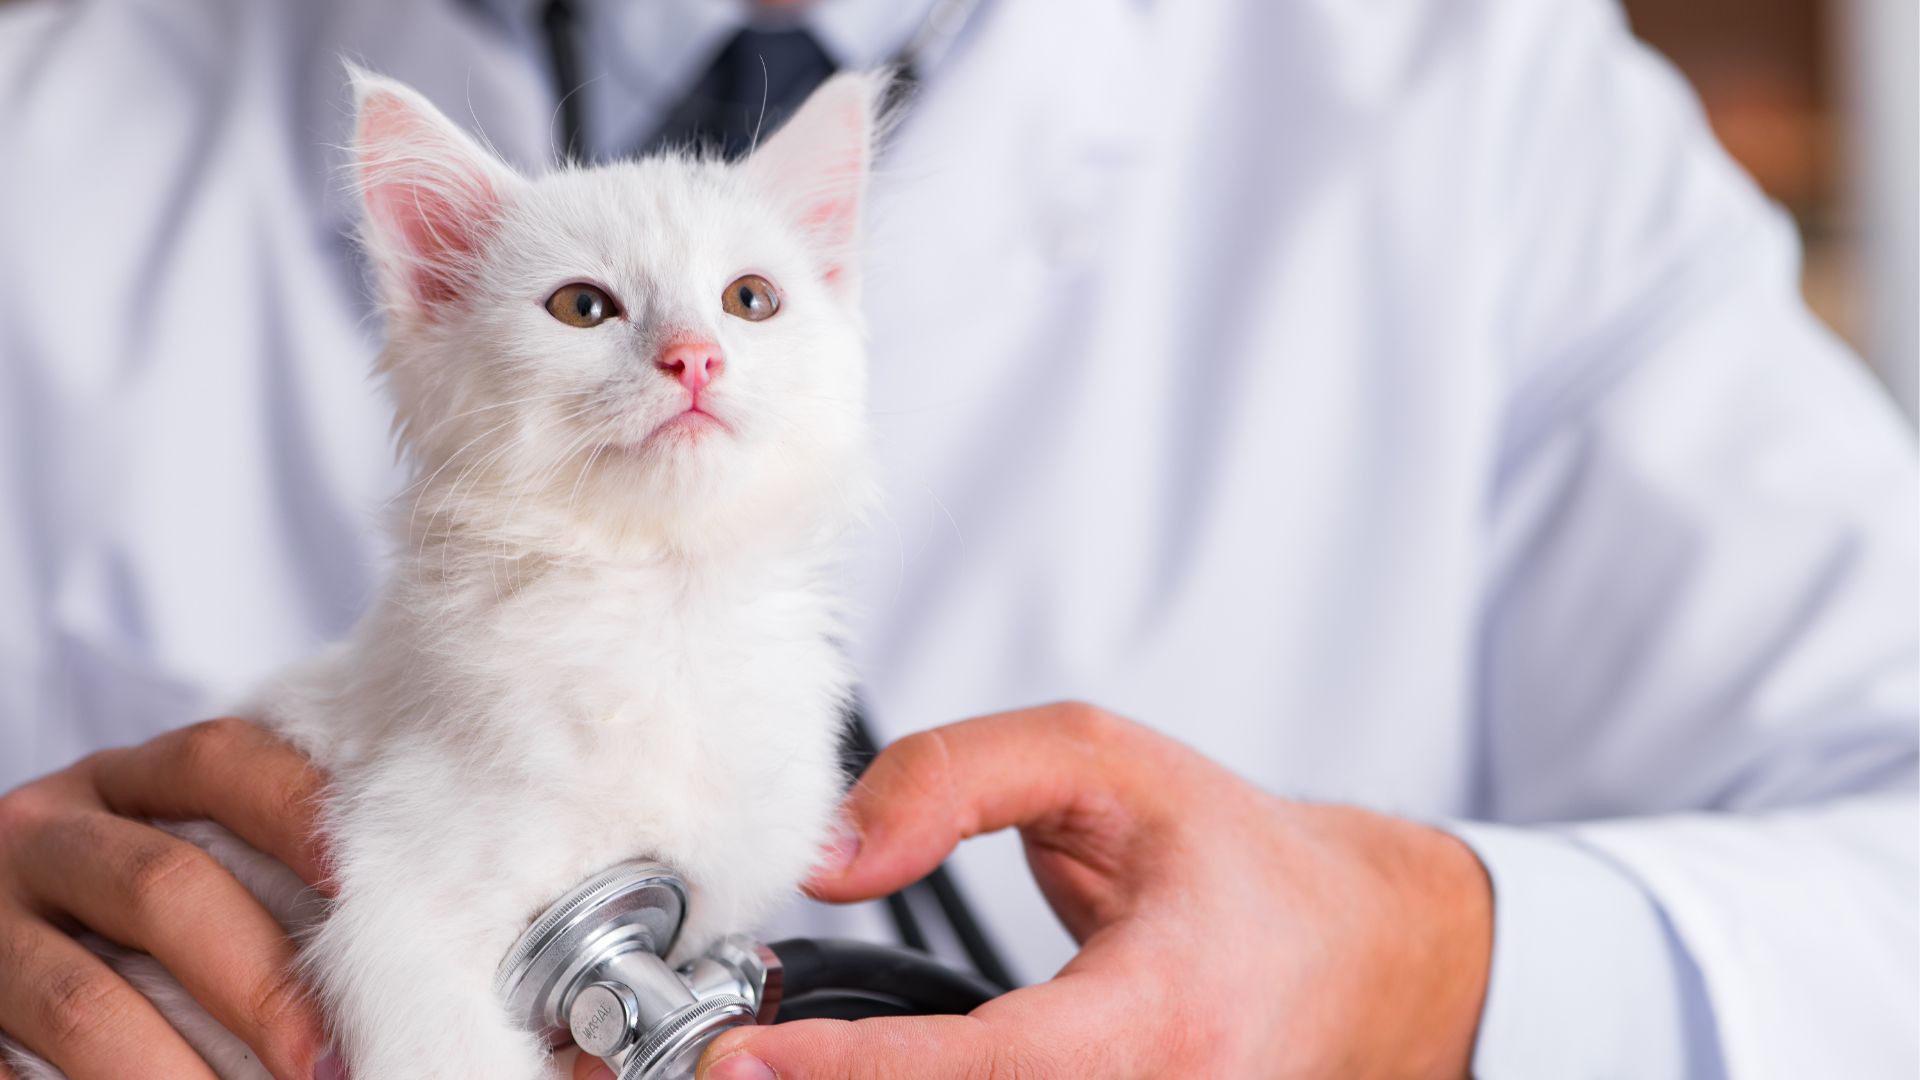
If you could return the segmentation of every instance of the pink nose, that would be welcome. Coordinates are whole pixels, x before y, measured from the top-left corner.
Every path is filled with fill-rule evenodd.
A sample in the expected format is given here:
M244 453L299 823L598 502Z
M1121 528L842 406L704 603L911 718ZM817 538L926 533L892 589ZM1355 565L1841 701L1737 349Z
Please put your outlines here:
M712 342L701 341L671 345L663 350L656 360L656 367L673 376L695 396L714 379L718 377L724 368L724 358L718 345Z

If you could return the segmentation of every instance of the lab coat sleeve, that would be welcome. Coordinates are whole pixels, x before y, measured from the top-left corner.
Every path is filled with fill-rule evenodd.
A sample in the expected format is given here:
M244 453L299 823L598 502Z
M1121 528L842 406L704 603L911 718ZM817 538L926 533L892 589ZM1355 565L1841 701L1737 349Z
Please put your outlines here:
M1504 263L1497 297L1509 325L1510 391L1489 503L1492 538L1482 642L1483 816L1513 828L1461 829L1487 861L1496 889L1496 956L1477 1062L1482 1077L1568 1075L1785 1077L1915 1075L1920 986L1915 784L1920 738L1920 587L1914 437L1858 362L1803 307L1793 229L1717 148L1682 82L1634 41L1610 5L1585 2L1511 6L1488 70L1490 212Z
M1708 1001L1697 965L1653 898L1622 868L1568 836L1542 829L1456 822L1450 829L1471 846L1487 870L1495 897L1495 941L1486 1002L1477 1039L1473 1074L1481 1080L1563 1075L1634 1077L1638 1080L1716 1080L1725 1074Z

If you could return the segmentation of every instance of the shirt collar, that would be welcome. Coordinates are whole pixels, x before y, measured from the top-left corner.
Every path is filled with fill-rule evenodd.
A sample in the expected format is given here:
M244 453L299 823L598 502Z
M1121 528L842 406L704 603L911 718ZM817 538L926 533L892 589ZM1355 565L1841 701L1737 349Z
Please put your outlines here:
M906 43L933 6L934 0L820 0L796 5L791 14L768 12L750 0L575 0L579 8L596 16L608 11L617 16L640 16L665 29L696 28L717 24L732 32L757 16L775 20L791 17L809 27L842 67L871 67L885 62ZM470 0L511 25L536 25L547 0Z
M770 24L795 23L806 27L841 68L864 69L887 63L905 46L927 16L934 0L816 0L776 12L749 0L573 0L579 25L578 55L587 98L590 143L599 153L620 153L647 136L739 29L757 20ZM518 38L531 42L541 41L540 18L547 0L470 0L502 21Z

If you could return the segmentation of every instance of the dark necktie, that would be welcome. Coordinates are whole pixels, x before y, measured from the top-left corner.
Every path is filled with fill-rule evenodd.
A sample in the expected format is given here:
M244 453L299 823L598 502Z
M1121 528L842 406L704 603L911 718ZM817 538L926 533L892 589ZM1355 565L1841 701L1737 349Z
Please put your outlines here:
M835 63L805 29L764 30L749 28L741 30L725 47L650 139L637 149L645 152L667 147L696 146L716 151L729 160L743 155L758 137L774 131L800 104L811 91L835 72Z

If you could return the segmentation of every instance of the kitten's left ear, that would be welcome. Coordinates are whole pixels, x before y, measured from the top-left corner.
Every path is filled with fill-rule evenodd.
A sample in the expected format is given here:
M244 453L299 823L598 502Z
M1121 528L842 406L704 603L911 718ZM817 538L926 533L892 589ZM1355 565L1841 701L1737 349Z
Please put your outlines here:
M850 299L858 296L857 244L861 233L861 213L879 124L878 109L888 77L880 74L843 73L828 80L812 93L797 112L747 159L743 168L766 191L782 203L807 236L821 260L827 281Z

